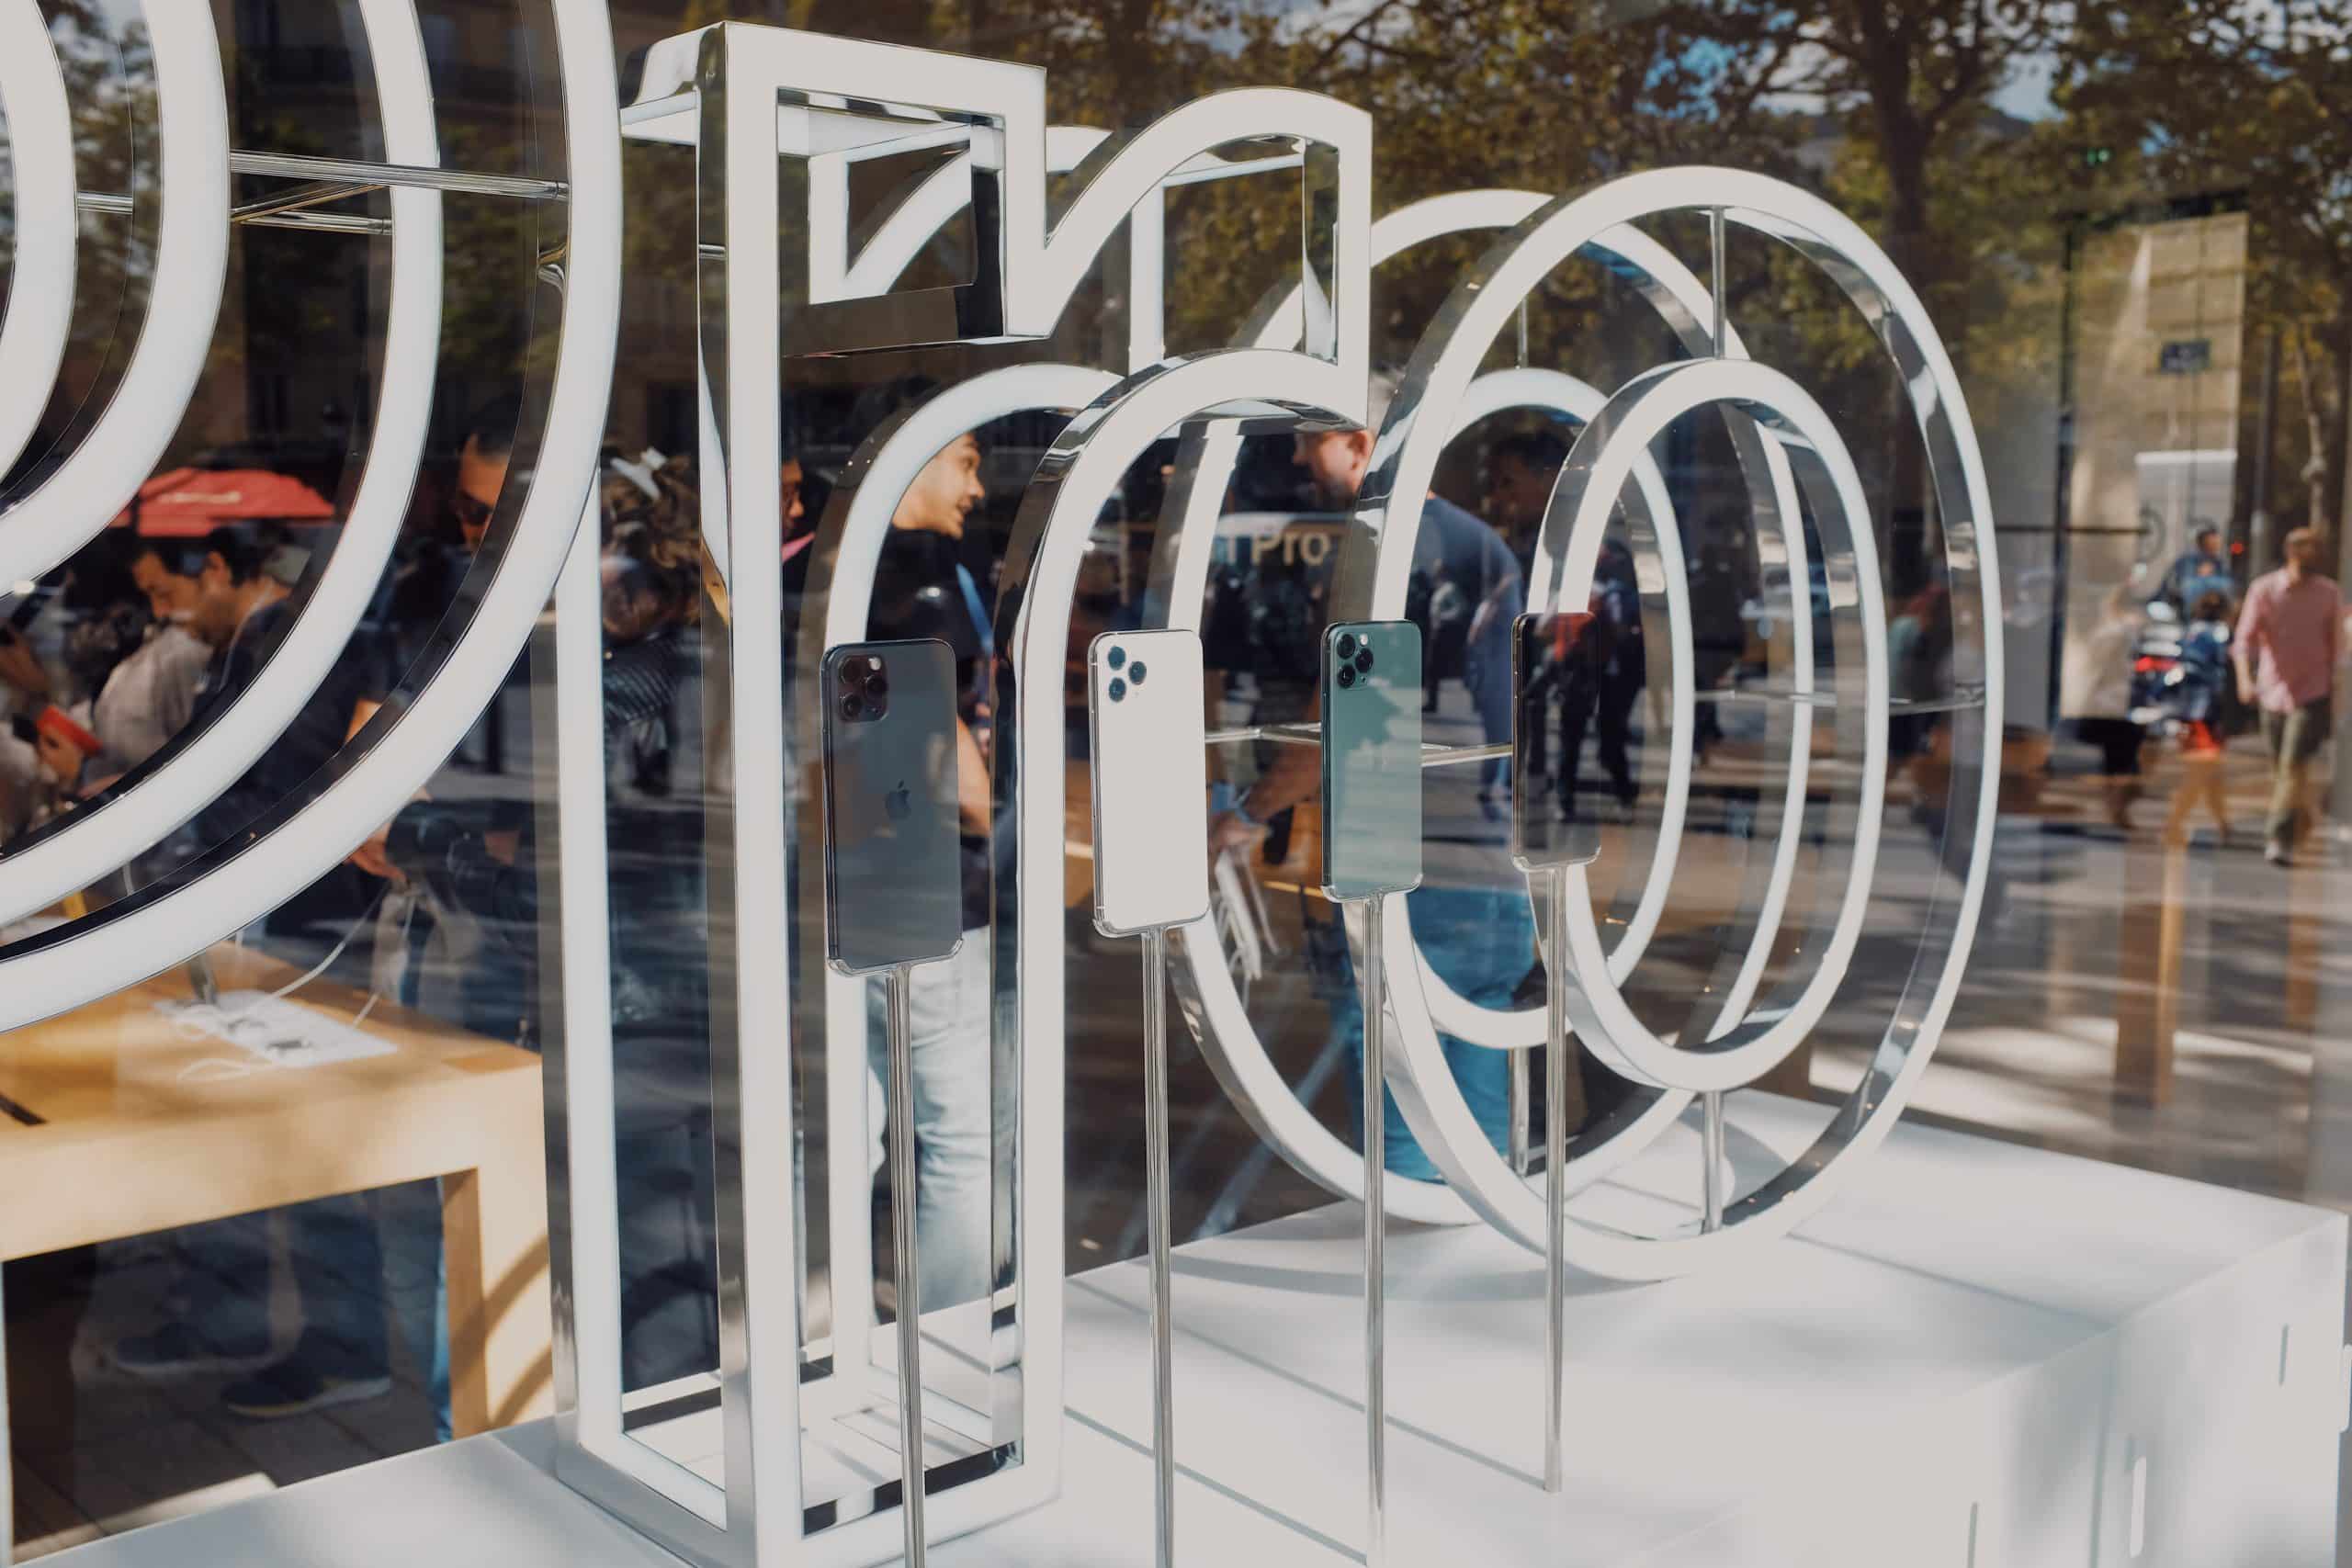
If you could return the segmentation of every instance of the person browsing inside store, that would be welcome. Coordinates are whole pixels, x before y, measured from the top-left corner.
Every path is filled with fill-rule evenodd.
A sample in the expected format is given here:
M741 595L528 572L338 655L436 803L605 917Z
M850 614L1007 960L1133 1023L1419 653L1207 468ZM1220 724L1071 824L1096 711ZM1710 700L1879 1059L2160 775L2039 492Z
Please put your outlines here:
M1524 888L1424 886L1407 896L1416 941L1431 965L1466 999L1489 1008L1509 1009L1534 942L1532 918ZM1489 624L1472 638L1473 658L1487 660L1503 707L1498 725L1487 726L1489 739L1510 739L1510 640L1520 608L1517 569L1498 534L1470 513L1432 496L1424 502L1415 546L1416 570L1434 570L1452 560L1481 583L1481 609ZM1273 817L1314 796L1320 784L1320 760L1314 748L1284 745L1235 808L1213 817L1209 834L1212 857L1258 844ZM1312 478L1324 503L1335 509L1352 507L1369 470L1376 429L1396 386L1392 378L1374 376L1368 428L1298 434L1293 460ZM1498 1152L1509 1145L1509 1066L1503 1054L1441 1033L1441 1046L1480 1130ZM1340 943L1340 964L1351 973L1329 977L1332 1041L1346 1053L1359 1090L1363 1067L1363 1011L1351 960ZM1385 1165L1389 1171L1420 1180L1439 1180L1442 1174L1408 1129L1393 1094L1385 1107Z

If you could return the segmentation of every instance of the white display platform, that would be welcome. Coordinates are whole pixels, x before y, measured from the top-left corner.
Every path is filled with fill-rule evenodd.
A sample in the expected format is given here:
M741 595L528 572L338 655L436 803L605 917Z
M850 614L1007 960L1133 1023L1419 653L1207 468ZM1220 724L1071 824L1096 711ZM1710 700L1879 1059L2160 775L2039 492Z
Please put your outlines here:
M2333 1568L2339 1439L2346 1422L2346 1219L2328 1212L1908 1125L1804 1234L1735 1273L1645 1288L1582 1283L1569 1305L1569 1492L1556 1500L1541 1493L1541 1267L1484 1228L1403 1232L1390 1241L1391 1561L1405 1563L2026 1568L2143 1563L2195 1568ZM1362 1542L1359 1247L1354 1209L1344 1205L1185 1248L1177 1265L1181 1561L1222 1567L1359 1562ZM545 1426L405 1457L59 1555L61 1568L175 1568L226 1563L309 1568L514 1568L522 1562L624 1568L673 1562L552 1480ZM1149 1562L1151 1506L1143 1269L1126 1264L1079 1277L1069 1294L1069 1444L1060 1501L934 1553L944 1568L1030 1568ZM1735 1117L1749 1159L1797 1134L1809 1112L1742 1096Z

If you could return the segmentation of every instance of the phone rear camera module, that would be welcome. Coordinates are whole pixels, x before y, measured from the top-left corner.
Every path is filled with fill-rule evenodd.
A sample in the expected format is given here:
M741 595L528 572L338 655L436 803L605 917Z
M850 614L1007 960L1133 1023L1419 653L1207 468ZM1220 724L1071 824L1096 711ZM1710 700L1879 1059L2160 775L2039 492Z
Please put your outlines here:
M1354 667L1360 673L1369 674L1374 668L1374 659L1371 649L1367 647L1359 651L1355 659Z
M1123 701L1127 692L1127 685L1125 680L1114 679L1108 683L1107 694L1110 700L1114 703Z
M1351 687L1356 682L1356 673L1352 665L1342 665L1337 671L1337 684L1343 689Z
M1358 645L1356 637L1351 634L1344 634L1337 640L1337 651L1339 658L1344 660L1352 659L1356 653Z
M1129 679L1135 684L1139 686L1146 681L1148 674L1148 667L1140 661L1136 661L1129 671Z
M1126 664L1127 657L1124 649L1114 647L1107 653L1105 661L1109 669L1114 671L1122 670Z

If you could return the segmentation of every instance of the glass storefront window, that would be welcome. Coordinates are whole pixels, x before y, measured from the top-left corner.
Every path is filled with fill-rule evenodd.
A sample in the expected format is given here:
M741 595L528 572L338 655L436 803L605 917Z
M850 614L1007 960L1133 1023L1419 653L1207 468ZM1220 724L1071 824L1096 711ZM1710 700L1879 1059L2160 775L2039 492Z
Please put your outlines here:
M746 1235L788 1237L805 1530L848 1532L897 1506L898 1138L914 1145L935 1490L1019 1472L1063 1392L1059 1303L1034 1282L1143 1258L1149 1223L1136 944L1096 927L1087 659L1098 636L1182 626L1203 649L1211 906L1171 948L1171 1229L1190 1245L1324 1211L1362 1170L1365 925L1326 897L1315 755L1328 626L1408 619L1422 641L1423 883L1385 928L1407 1087L1383 1124L1393 1215L1492 1224L1540 1289L1547 1115L1564 1110L1570 1168L1659 1171L1576 1194L1577 1224L1676 1235L1757 1218L1903 1094L1912 1122L2330 1209L2352 1208L2335 1077L2352 772L2335 720L2352 503L2351 24L2325 6L1688 4L682 0L24 0L0 31L6 298L0 339L0 1177L14 1542L26 1559L611 1395L630 1461L716 1529L741 1492ZM961 949L914 981L911 1127L894 1124L883 985L829 966L822 704L829 649L930 637L949 649ZM1066 559L1042 536L1112 400L1223 350L1337 356L1350 310L1346 158L1233 107L1036 321L989 317L1020 222L1061 223L1133 130L1213 94L1257 86L1322 95L1370 116L1366 430L1286 384L1234 388L1143 438ZM1041 68L1046 134L1022 140L1018 74L948 73L985 111L808 85L780 108L775 461L747 476L722 214L689 31L731 20ZM1546 1085L1546 889L1513 858L1531 834L1576 848L1577 931L1623 958L1570 1008L1584 1044ZM1477 305L1554 200L1679 168L1689 189L1533 270L1510 310ZM1642 1070L1729 1038L1803 1036L1713 1104ZM1570 513L1640 392L1675 402L1568 548ZM752 485L773 490L780 570L737 554ZM1858 227L1858 247L1751 202L1744 178ZM600 1152L582 1166L565 1111L594 1091ZM1410 524L1410 559L1374 581L1375 535ZM1940 355L1983 461L1963 471ZM1906 280L1925 341L1857 247ZM1059 993L1036 1011L1037 944L1058 953ZM1009 162L1043 153L1038 213ZM746 1114L788 1108L781 1146ZM1059 779L1025 748L1059 734Z

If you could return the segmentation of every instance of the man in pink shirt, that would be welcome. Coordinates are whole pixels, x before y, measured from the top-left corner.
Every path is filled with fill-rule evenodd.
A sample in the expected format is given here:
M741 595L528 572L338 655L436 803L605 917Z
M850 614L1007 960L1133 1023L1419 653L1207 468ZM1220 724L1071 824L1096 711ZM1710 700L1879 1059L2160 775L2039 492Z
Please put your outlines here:
M2284 568L2258 578L2248 591L2233 647L2240 698L2260 708L2264 734L2273 761L2273 788L2267 820L2266 857L2274 864L2287 864L2308 813L2304 810L2308 765L2331 734L2335 668L2341 647L2343 607L2337 583L2317 572L2321 546L2317 531L2303 527L2286 536Z

